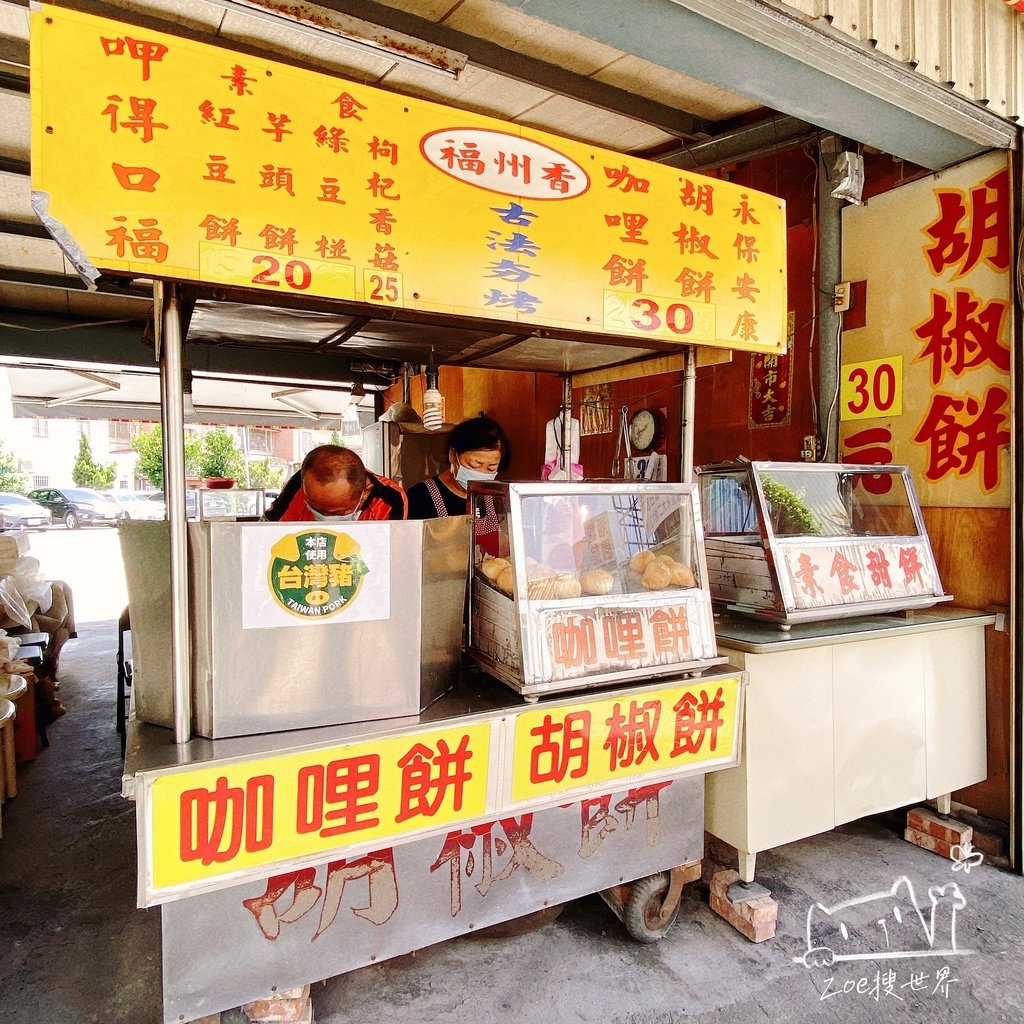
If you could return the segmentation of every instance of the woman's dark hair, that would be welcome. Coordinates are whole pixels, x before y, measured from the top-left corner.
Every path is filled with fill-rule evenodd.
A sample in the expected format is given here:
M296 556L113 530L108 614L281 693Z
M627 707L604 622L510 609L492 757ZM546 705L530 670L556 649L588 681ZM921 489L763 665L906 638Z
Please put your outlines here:
M446 443L446 453L454 451L458 455L470 451L481 449L499 449L501 453L498 469L499 474L508 468L511 458L511 450L509 441L500 425L491 418L482 415L461 421L454 427Z

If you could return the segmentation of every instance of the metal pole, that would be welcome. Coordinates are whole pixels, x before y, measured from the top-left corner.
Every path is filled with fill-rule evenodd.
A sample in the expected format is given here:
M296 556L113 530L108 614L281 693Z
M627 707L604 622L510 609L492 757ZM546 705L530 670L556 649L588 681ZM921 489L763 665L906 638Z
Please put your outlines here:
M694 483L694 428L695 406L696 352L694 346L685 346L683 376L682 399L681 450L681 483Z
M187 538L187 519L185 483L182 341L180 297L177 284L155 281L154 286L154 313L160 325L161 418L163 426L164 466L164 486L170 538L171 612L171 668L175 743L182 744L190 741L192 703L190 670Z
M563 394L561 414L561 444L560 461L565 473L565 480L573 480L572 471L572 380L568 374L563 377Z

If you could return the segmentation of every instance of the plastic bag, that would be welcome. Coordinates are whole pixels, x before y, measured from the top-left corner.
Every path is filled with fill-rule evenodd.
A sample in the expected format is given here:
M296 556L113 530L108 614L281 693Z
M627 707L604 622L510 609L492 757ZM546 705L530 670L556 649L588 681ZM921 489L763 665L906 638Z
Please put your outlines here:
M40 611L45 612L49 609L52 602L51 588L41 571L39 561L34 557L26 555L19 558L11 573L19 592L26 603L34 602Z
M3 605L6 617L18 625L28 629L32 628L31 616L12 576L5 576L0 581L0 601Z

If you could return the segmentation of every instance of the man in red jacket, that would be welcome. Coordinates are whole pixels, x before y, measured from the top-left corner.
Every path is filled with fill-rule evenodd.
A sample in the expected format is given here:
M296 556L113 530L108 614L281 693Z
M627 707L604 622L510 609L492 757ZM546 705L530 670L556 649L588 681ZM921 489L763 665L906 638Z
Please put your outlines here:
M311 450L306 456L298 473L294 474L265 514L266 520L287 522L321 520L344 521L374 521L406 519L408 514L407 498L404 490L392 481L367 471L358 455L346 448L335 445L323 445Z

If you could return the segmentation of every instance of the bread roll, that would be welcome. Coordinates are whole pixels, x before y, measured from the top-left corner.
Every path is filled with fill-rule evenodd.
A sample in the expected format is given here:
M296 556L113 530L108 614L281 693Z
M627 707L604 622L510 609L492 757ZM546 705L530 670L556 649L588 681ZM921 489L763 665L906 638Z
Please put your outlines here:
M485 557L479 566L480 572L488 579L495 582L502 571L510 568L510 564L507 559L494 557Z
M632 556L629 561L629 565L632 570L641 574L645 572L649 566L655 559L654 553L648 550L644 550Z
M583 573L580 578L580 585L583 592L592 595L605 595L610 593L614 584L614 578L611 573L600 569L594 569Z
M680 562L674 562L671 571L671 584L674 586L687 588L696 586L696 580L693 572L688 566Z
M581 595L581 584L579 579L575 573L563 573L558 576L555 581L555 596L560 599L577 598Z
M507 565L497 576L494 582L498 588L509 596L513 596L514 576L511 565Z
M641 582L647 590L660 590L668 588L671 584L672 576L672 570L662 563L652 561L643 574Z

